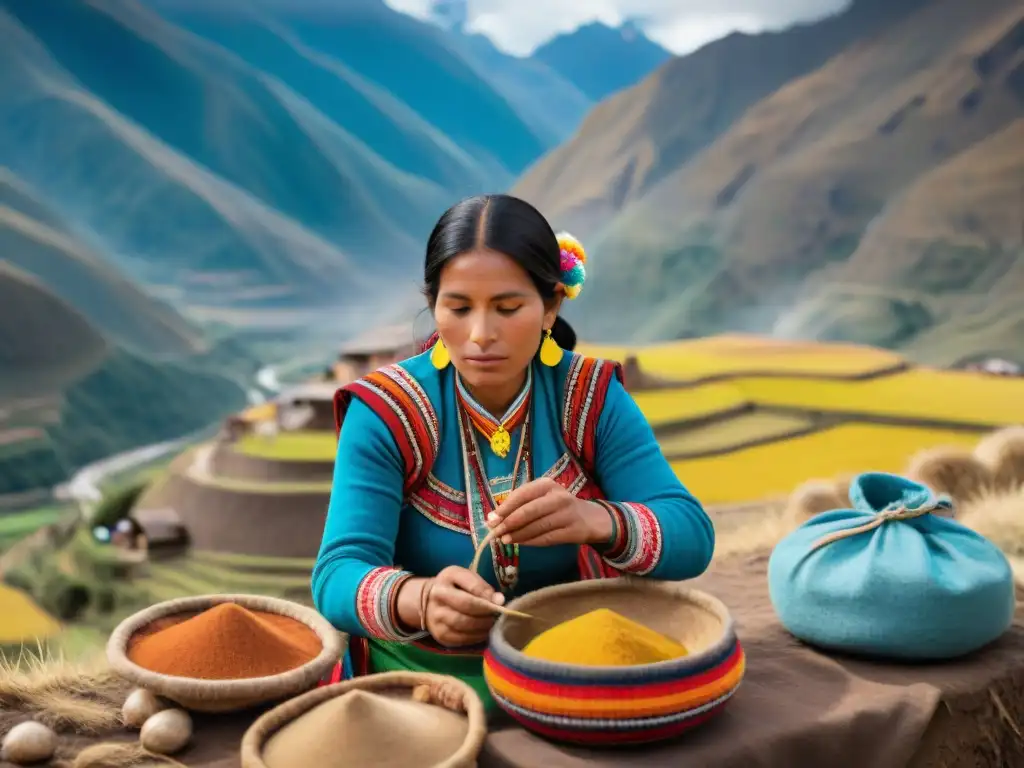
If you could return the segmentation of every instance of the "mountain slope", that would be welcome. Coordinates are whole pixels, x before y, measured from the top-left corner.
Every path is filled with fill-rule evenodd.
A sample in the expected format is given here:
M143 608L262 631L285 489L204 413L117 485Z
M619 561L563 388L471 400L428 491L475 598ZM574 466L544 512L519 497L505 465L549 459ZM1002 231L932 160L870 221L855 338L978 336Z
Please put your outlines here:
M172 3L154 5L166 19L229 50L262 72L278 80L387 163L439 187L435 191L477 189L499 179L494 178L444 134L391 94L370 82L344 63L309 46L268 10L248 2L224 0L213 7L183 6ZM409 195L408 203L415 203L415 196Z
M554 146L568 139L575 132L594 102L575 85L542 62L532 58L522 58L506 54L497 48L486 36L478 34L464 34L456 30L451 30L453 43L466 60L473 64L481 75L490 81L533 131L549 146Z
M111 344L79 313L35 278L0 260L0 487L0 495L47 488L64 480L73 469L113 453L143 444L174 438L205 427L246 402L243 388L224 376L204 369L214 366L198 358L172 363L151 361Z
M185 356L203 348L202 336L174 311L145 294L64 229L58 218L23 185L0 167L0 251L3 261L33 276L87 319L98 331L130 348L158 356Z
M1024 114L1020 72L1024 55L1024 14L1012 0L983 0L966 6L950 0L939 0L844 51L813 74L797 79L754 107L719 140L628 207L593 242L598 254L616 254L593 280L588 317L601 318L598 303L628 291L636 299L633 315L621 323L644 339L737 328L764 329L772 326L782 311L802 295L801 287L831 265L846 262L881 214L924 174L1005 128ZM895 339L879 338L878 343L909 343L911 337L902 332Z
M848 45L905 16L930 0L855 0L850 8L837 16L775 32L752 35L737 33L709 44L690 55L674 58L640 83L603 101L588 115L574 140L545 155L518 180L512 191L537 205L559 228L567 228L583 238L591 234L613 215L714 141L750 107L792 79L813 71Z
M364 191L323 154L317 140L309 135L280 100L266 77L241 59L178 28L132 0L65 0L56 6L25 0L6 0L5 9L44 46L53 60L92 96L164 144L279 212L351 250L391 246L395 252L402 252L398 242L389 242L390 220L364 200ZM385 231L376 238L369 231L376 223Z
M35 191L70 229L92 232L101 252L137 281L162 287L167 298L193 306L256 307L295 303L324 304L372 293L372 284L360 273L355 262L338 248L236 186L165 145L83 89L16 20L0 10L0 34L6 43L0 50L0 153L13 174ZM363 217L348 226L377 227L375 254L395 257L408 253L414 242L367 209ZM243 136L236 136L239 151L246 146ZM358 238L373 239L365 230ZM332 164L323 155L320 164Z
M0 371L0 400L43 396L53 394L91 369L104 357L108 350L106 342L81 315L47 289L35 278L4 261L0 261Z
M272 7L274 17L312 48L344 63L348 68L392 95L485 165L489 161L516 175L547 148L503 97L457 53L444 30L395 11L377 0L339 3L281 3L256 0L256 4Z
M581 26L572 32L558 35L536 49L530 58L546 65L573 83L590 99L599 101L624 88L632 86L671 58L670 52L649 39L635 24L627 23L616 29L600 23L594 22Z
M824 273L811 285L805 286L806 299L779 319L776 329L787 335L856 339L858 334L892 343L903 343L910 353L944 363L956 363L968 349L1013 359L1022 357L1021 339L1024 332L1024 185L1024 121L1022 117L943 164L922 175L879 215L849 260Z

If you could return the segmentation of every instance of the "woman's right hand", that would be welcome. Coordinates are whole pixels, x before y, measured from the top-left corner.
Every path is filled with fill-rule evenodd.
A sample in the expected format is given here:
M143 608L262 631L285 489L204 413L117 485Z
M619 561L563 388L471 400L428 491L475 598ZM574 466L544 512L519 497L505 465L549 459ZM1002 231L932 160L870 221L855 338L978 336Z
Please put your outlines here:
M447 647L457 647L477 644L486 640L498 614L487 607L487 603L503 605L505 595L495 590L478 574L460 566L449 566L424 583L423 626L438 643Z

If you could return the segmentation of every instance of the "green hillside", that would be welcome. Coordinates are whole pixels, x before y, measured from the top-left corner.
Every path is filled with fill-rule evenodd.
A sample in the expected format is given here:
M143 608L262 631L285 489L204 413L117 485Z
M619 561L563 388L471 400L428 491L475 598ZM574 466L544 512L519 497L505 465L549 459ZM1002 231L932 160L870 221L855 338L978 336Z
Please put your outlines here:
M721 112L719 136L694 126L681 134L693 141L680 163L658 136L658 111L686 102L694 83L669 76L729 45L728 38L667 66L653 77L595 110L630 107L613 118L605 111L605 134L586 132L544 160L516 186L553 213L557 224L574 220L593 255L587 292L572 312L594 338L647 341L742 330L833 340L851 340L898 348L923 361L949 363L969 353L1024 357L1019 339L1022 243L1020 190L1024 188L1020 126L1024 109L1024 11L1011 0L984 0L964 6L951 0L896 4L888 8L861 0L842 16L779 34L833 41L833 55L741 111ZM569 168L557 183L570 186L579 172L577 201L557 199L558 190L545 186L543 169L560 154L570 157ZM608 178L613 164L594 161L605 150L643 176ZM612 142L608 132L640 123L648 129ZM650 162L645 167L627 159L642 155ZM767 47L777 36L753 37ZM651 141L666 151L651 155Z

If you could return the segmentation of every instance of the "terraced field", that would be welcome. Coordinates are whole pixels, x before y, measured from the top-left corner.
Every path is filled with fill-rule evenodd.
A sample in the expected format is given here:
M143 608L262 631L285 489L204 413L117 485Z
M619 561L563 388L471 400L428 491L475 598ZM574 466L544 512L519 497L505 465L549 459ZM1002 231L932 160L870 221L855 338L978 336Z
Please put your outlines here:
M192 550L187 556L149 563L143 576L134 581L134 585L148 595L152 602L199 594L252 593L281 597L305 603L310 603L310 575L313 565L313 559L293 558L259 557Z
M4 649L16 649L23 645L34 646L38 643L44 643L54 638L61 630L60 624L39 607L30 597L21 591L0 583L0 640L0 657L2 657Z
M334 457L335 439L331 432L305 431L295 432L284 432L274 436L268 436L251 433L242 438L235 447L238 452L252 456L280 461L293 461L322 460L324 456Z
M68 507L53 505L25 511L13 512L6 512L0 511L0 555L17 542L41 528L57 521L68 514Z
M635 357L643 374L643 388L632 392L678 476L708 505L740 504L785 494L808 477L841 475L868 470L901 471L912 453L938 445L969 445L988 430L1012 423L1024 423L1024 380L915 367L891 352L862 346L816 344L731 335L638 348L581 346L581 353L625 361ZM257 554L314 555L330 488L335 441L331 431L303 431L270 436L251 433L234 444L205 445L175 464L157 493L144 497L144 506L175 506L201 549Z

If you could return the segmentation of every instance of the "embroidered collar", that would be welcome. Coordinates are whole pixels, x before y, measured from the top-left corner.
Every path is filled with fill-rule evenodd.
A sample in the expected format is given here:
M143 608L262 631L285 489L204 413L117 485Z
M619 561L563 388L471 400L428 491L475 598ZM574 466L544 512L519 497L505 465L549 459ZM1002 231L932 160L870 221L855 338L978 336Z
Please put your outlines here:
M523 423L529 411L530 397L532 390L532 365L527 370L527 376L523 388L501 418L497 419L478 403L467 390L460 376L456 375L457 393L459 402L475 429L487 438L494 453L504 459L511 449L511 432Z

